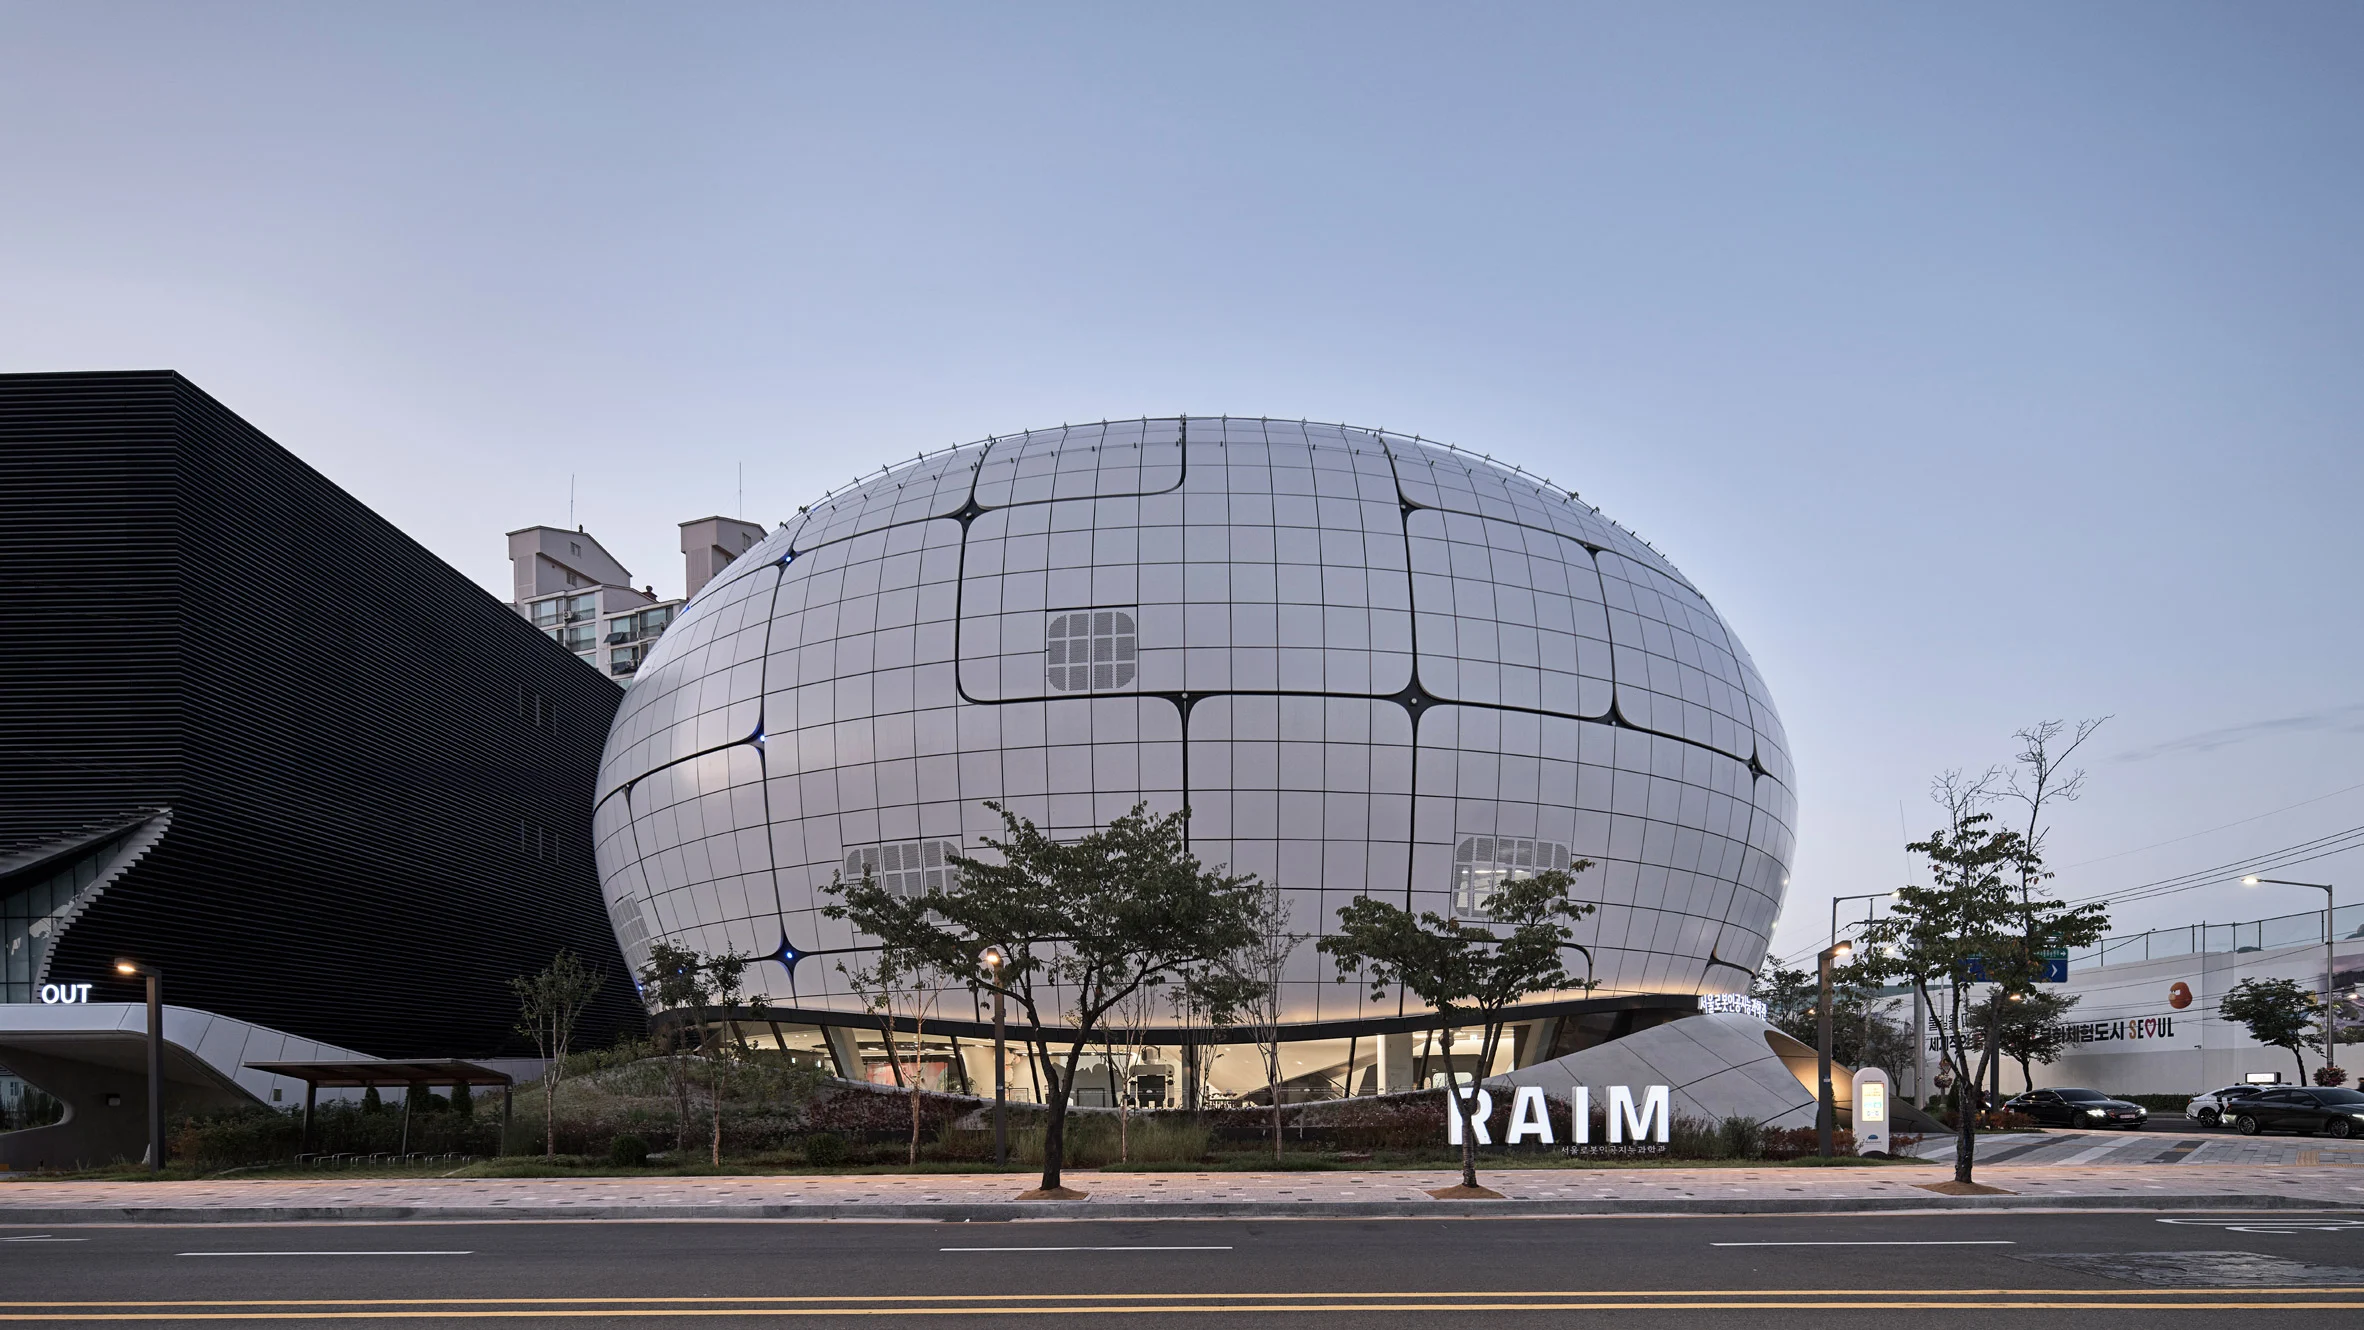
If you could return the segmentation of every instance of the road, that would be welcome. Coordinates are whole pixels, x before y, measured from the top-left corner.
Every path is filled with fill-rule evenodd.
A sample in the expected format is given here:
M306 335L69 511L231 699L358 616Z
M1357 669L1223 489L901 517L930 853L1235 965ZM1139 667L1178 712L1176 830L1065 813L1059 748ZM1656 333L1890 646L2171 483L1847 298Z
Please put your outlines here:
M553 1223L102 1226L0 1230L0 1322L274 1325L363 1319L399 1325L876 1325L992 1315L996 1323L1430 1326L1441 1312L1469 1325L1516 1327L1606 1323L1675 1327L1936 1324L2210 1326L2282 1311L2364 1325L2364 1216L2021 1213L1982 1214L1494 1220L1332 1220L959 1223Z

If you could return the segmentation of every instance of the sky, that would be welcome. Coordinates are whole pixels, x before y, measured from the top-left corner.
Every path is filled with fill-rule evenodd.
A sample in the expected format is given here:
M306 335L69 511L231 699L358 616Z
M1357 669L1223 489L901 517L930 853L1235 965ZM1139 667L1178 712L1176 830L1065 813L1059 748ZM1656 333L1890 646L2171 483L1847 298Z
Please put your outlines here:
M1220 413L1347 421L1455 442L1555 479L1654 542L1702 589L1753 653L1781 709L1801 773L1799 843L1777 953L1814 944L1836 896L1889 890L1912 870L1901 843L1935 825L1931 777L2008 761L2024 725L2107 715L2049 845L2064 895L2122 889L2364 825L2364 438L2364 10L2350 4L1200 5L0 4L0 369L175 368L504 599L506 530L580 522L661 593L681 589L675 523L717 512L769 523L880 463L997 433L1107 417ZM2215 885L2117 909L2117 932L2315 908L2318 892ZM2290 869L2364 901L2363 852Z

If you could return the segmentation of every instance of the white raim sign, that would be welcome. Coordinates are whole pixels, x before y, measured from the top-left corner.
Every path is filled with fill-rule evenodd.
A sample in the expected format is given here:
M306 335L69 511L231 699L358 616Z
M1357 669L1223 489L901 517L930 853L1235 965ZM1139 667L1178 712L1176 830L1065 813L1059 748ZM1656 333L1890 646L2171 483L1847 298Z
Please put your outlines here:
M72 984L45 984L40 987L40 998L43 1003L54 1005L88 1003L93 986L89 983Z
M1606 1133L1608 1143L1669 1142L1671 1125L1670 1086L1646 1086L1637 1103L1632 1086L1606 1086ZM1516 1088L1505 1143L1514 1145L1529 1141L1545 1145L1557 1144L1542 1087L1522 1086ZM1569 1144L1591 1144L1591 1087L1577 1084L1570 1093ZM1479 1089L1472 1116L1476 1145L1494 1145L1488 1124L1496 1104L1490 1090ZM1461 1115L1450 1103L1447 1107L1448 1145L1461 1145L1463 1138Z

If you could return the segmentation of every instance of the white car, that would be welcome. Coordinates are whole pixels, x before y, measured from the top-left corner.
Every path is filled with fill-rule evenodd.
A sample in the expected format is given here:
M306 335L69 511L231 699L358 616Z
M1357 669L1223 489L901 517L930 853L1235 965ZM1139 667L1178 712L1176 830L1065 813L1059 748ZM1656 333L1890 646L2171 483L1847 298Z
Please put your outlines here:
M2276 1087L2268 1085L2238 1084L2210 1091L2194 1097L2187 1106L2186 1116L2198 1122L2216 1124L2222 1120L2224 1107L2231 1099Z

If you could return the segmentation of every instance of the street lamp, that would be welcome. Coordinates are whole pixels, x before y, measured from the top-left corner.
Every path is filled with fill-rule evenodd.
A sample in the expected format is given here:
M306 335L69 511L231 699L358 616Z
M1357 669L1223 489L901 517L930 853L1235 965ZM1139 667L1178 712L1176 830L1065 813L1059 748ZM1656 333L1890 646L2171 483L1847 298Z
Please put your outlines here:
M2334 921L2333 916L2335 897L2333 885L2266 878L2252 875L2241 878L2243 886L2255 886L2268 884L2306 887L2323 890L2326 894L2324 934L2326 958L2324 989L2325 1009L2325 1066L2334 1065L2337 1054L2337 1017L2335 1001Z
M1838 907L1841 903L1850 901L1884 899L1895 900L1900 898L1900 891L1891 891L1842 896L1837 896L1832 899L1831 912L1831 941L1835 945L1838 939L1838 926L1837 921Z
M162 1035L161 970L129 959L119 959L115 967L121 975L145 977L147 1014L147 1084L150 1172L158 1173L163 1165L165 1144L162 1103Z
M998 1169L1007 1166L1005 1019L1004 993L1000 985L1000 974L1009 961L1006 952L997 945L989 945L980 953L979 960L993 989L994 1018L994 1117L995 1161Z
M1836 942L1818 954L1819 992L1818 1027L1818 1112L1817 1117L1818 1151L1823 1158L1831 1157L1834 1149L1835 1103L1832 1081L1832 1005L1834 960L1852 954L1852 942Z

